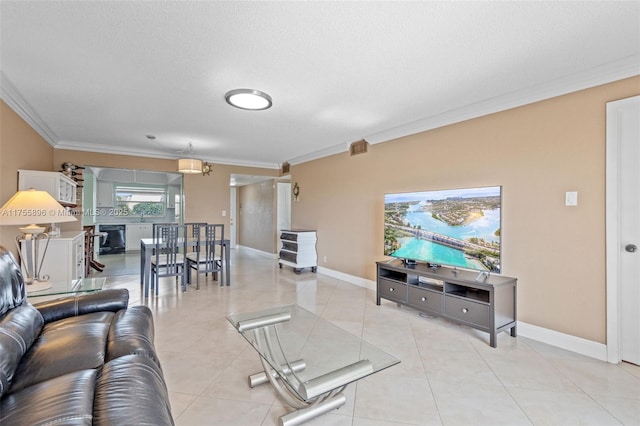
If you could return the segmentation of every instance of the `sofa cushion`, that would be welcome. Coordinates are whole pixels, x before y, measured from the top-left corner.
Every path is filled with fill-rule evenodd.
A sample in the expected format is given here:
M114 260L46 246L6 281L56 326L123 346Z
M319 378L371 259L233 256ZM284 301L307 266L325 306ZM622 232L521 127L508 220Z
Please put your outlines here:
M97 370L87 370L77 371L42 382L5 396L0 402L0 425L92 425L94 393Z
M106 358L104 362L108 362L118 357L131 354L137 354L144 355L151 359L160 367L153 342L154 340L154 327L152 314L150 309L146 306L134 306L116 313L114 317L108 337Z
M37 383L65 374L75 371L100 367L104 362L107 337L114 313L108 312L98 312L69 318L45 325L40 335L29 350L23 357L10 390L12 393Z
M11 309L23 304L26 300L26 292L21 271L11 252L0 246L0 317Z
M143 425L158 426L174 424L169 403L168 394L162 374L158 366L154 361L143 355L127 355L113 360L104 365L97 379L95 396L93 425Z
M43 318L35 308L28 304L24 304L13 309L0 318L0 398L10 387L16 370L23 356L29 349L38 336L43 326Z

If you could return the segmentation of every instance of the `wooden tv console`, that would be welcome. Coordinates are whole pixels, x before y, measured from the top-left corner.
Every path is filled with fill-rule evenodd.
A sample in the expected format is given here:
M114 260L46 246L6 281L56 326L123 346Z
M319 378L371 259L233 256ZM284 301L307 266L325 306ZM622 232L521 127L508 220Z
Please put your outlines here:
M435 269L423 263L408 266L400 259L377 262L377 289L376 302L379 306L382 298L434 315L490 333L490 347L497 347L497 333L510 329L511 336L516 337L516 283L517 279L497 274L480 275L479 272L440 266Z

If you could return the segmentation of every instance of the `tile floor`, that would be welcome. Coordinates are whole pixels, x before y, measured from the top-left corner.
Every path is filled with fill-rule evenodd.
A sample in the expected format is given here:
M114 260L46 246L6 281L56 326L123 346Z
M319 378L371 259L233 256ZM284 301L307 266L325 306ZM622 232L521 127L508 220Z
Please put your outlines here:
M402 363L347 387L347 405L309 423L313 425L515 425L640 424L640 367L628 364L612 365L521 337L512 338L506 333L500 334L496 350L488 346L488 335L441 319L421 317L416 311L386 301L376 307L374 292L327 276L306 271L298 276L289 269L279 269L276 261L247 250L232 250L231 287L220 287L216 281L209 281L198 291L192 289L181 293L170 278L161 283L159 296L145 302L154 312L156 331L155 341L169 389L176 425L274 425L287 410L267 384L251 390L247 384L247 376L260 370L257 355L225 319L228 314L296 303L401 359ZM115 275L107 280L107 287L128 287L131 291L131 304L141 303L138 275L120 275L115 257L102 275Z

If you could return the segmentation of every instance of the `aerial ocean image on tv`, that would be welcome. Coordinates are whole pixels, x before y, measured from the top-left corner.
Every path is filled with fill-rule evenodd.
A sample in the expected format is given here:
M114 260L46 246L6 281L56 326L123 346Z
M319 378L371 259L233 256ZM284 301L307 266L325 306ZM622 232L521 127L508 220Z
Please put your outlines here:
M384 254L389 256L443 265L500 273L501 194L501 187L489 187L393 194L385 194Z

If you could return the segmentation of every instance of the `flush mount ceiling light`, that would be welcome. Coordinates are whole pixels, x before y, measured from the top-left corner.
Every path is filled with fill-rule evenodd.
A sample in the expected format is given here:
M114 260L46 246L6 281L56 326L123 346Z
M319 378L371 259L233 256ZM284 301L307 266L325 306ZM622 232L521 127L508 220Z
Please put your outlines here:
M240 109L249 110L266 110L272 106L272 98L267 94L258 90L250 89L235 89L226 93L225 98L228 104Z

